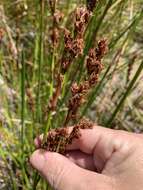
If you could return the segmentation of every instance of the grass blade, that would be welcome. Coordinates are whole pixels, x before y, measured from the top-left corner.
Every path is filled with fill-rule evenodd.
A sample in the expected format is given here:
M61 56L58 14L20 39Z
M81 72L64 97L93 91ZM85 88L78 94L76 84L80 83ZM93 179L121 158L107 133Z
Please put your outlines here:
M25 132L25 128L24 130L25 126L25 60L24 53L22 50L22 59L21 64L22 68L21 69L21 143L22 155L24 151L24 144Z

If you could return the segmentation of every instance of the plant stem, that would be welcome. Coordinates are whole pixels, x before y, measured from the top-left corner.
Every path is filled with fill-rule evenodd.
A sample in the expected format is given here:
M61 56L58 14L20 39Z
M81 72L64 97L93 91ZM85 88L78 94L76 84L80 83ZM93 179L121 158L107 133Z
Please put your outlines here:
M25 155L24 151L25 135L25 77L26 73L25 62L25 58L24 51L22 51L21 64L22 68L21 69L21 151L22 149L21 154L21 163L20 163L21 165L23 177L23 184L25 184L26 183L29 188L29 184L27 175L25 171L25 158L24 153Z
M38 55L39 53L38 58L38 83L37 98L37 113L36 118L39 123L41 120L41 100L40 96L41 92L40 94L41 88L41 77L42 73L43 57L43 48L44 32L44 8L45 2L44 0L40 0L40 22L39 27L40 31L39 34L40 32L39 37L39 50Z
M24 127L25 129L25 60L24 53L22 50L21 67L22 65L21 72L21 143L22 155L22 159L23 161L24 146L25 131Z

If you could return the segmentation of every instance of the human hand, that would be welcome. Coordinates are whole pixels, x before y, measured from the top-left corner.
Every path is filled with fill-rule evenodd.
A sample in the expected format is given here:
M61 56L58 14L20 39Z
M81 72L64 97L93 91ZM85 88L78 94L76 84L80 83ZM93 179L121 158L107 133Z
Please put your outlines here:
M43 150L39 149L34 152L31 157L30 161L33 167L38 170L43 177L49 182L54 189L59 190L122 190L143 190L143 135L136 134L99 127L96 126L92 129L88 129L84 130L80 129L81 133L81 138L74 140L72 144L67 147L67 152L65 156L54 152L50 152ZM40 140L35 141L37 147L39 146ZM68 129L70 132L71 128Z

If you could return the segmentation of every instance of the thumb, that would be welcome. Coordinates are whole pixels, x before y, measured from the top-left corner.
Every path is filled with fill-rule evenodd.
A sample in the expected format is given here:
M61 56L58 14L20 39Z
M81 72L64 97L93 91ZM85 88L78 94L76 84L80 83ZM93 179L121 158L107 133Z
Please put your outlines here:
M33 167L38 170L43 177L47 180L54 189L63 190L77 190L75 189L82 190L89 189L89 187L91 187L95 190L99 190L99 184L101 185L102 183L102 188L100 187L101 190L103 188L104 190L103 184L105 184L108 179L104 176L100 174L96 174L95 172L90 172L92 171L85 170L79 167L73 163L65 157L57 153L44 151L40 149L35 151L32 155L30 159L30 161Z

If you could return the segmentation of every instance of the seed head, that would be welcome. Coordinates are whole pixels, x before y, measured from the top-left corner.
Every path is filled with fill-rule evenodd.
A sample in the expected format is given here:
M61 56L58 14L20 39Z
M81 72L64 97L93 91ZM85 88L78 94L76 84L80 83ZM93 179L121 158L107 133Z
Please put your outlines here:
M76 18L75 21L75 32L77 35L78 36L82 37L84 33L85 29L90 17L90 14L86 7L81 7L76 9L75 18Z
M98 47L96 49L96 55L98 59L102 59L107 52L108 50L107 45L107 41L104 39L100 40L98 43Z
M64 14L60 11L56 9L54 13L54 20L55 24L59 25L62 20L64 16Z

